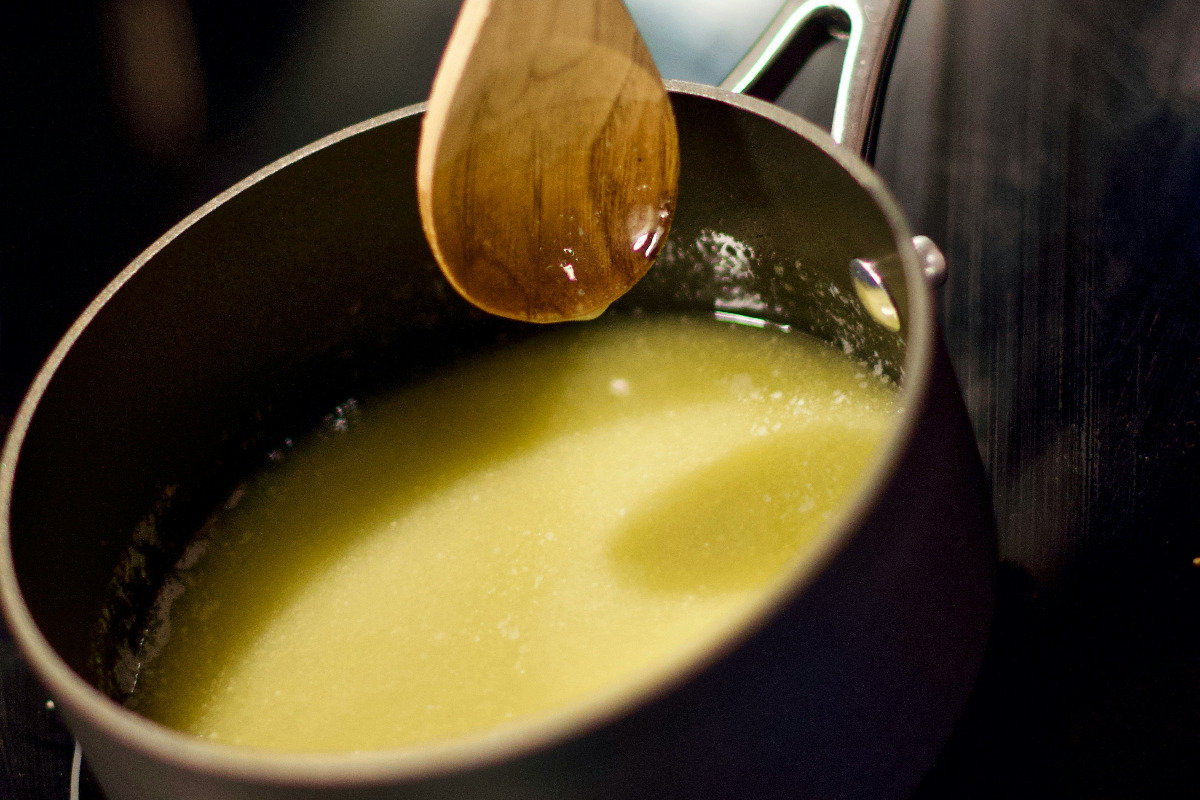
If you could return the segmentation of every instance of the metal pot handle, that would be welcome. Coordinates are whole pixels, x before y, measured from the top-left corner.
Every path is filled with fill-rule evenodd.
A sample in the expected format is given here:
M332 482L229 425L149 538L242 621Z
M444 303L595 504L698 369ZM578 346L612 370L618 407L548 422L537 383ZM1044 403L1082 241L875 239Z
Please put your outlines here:
M722 83L722 88L772 101L776 100L794 76L820 46L832 38L848 38L848 43L840 79L831 132L835 140L872 162L887 80L900 30L910 0L789 0L753 47Z

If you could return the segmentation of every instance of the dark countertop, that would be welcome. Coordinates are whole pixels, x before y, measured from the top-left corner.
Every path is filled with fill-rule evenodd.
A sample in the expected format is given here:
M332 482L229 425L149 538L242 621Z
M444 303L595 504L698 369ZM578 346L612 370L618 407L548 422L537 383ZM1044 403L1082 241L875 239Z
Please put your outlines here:
M980 680L955 734L915 797L1193 797L1200 793L1200 437L1200 4L1186 0L913 0L883 121L877 165L918 230L941 244L951 266L941 308L945 332L994 490L1002 561L993 634ZM268 161L335 129L424 97L457 3L195 3L190 36L170 22L188 19L184 0L113 0L99 12L67 12L48 4L0 11L0 96L6 105L0 221L0 428L4 427L41 360L87 301L134 255L201 202ZM72 744L6 638L0 638L0 798L66 798ZM709 27L688 29L677 11L648 1L632 5L667 76L714 80L733 62L757 22L754 3L704 3ZM784 104L819 116L827 104L817 90L791 91ZM139 81L141 58L176 78L167 88ZM138 96L175 114L135 113Z
M1188 2L1021 2L949 3L927 191L917 218L945 251L953 270L944 292L943 323L993 487L1003 561L990 659L960 730L925 787L931 795L1135 797L1196 796L1200 788L1200 560L1200 530L1193 505L1200 491L1200 5Z

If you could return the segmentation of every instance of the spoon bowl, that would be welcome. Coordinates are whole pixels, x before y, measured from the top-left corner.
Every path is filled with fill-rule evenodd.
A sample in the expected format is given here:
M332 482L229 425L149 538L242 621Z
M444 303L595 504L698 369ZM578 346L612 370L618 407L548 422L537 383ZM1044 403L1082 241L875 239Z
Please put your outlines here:
M466 0L433 85L418 152L417 185L421 220L433 253L447 279L468 301L493 314L534 323L594 318L645 275L666 238L675 204L679 167L676 124L663 82L627 11L619 0Z

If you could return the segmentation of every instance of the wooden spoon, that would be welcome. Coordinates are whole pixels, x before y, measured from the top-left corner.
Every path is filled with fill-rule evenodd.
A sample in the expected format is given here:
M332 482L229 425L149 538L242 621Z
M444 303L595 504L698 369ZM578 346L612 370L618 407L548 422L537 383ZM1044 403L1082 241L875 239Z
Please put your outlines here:
M418 154L417 187L422 224L433 252L450 283L467 299L490 313L535 323L594 318L645 274L666 237L675 203L678 173L678 145L674 118L662 79L621 0L465 0L433 84Z

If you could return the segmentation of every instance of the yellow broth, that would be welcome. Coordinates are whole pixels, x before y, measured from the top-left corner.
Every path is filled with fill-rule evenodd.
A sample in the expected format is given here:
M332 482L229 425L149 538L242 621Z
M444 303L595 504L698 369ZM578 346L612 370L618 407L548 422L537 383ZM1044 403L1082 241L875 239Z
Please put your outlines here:
M218 742L279 750L333 752L399 747L493 731L507 723L555 712L684 660L730 628L788 564L805 556L859 477L895 413L895 386L810 337L694 319L607 320L569 326L352 408L238 490L207 525L159 596L160 620L148 631L132 706L156 721Z

